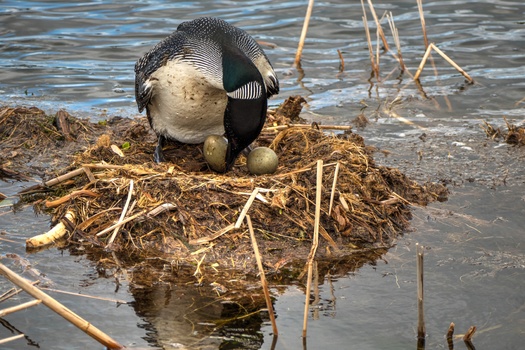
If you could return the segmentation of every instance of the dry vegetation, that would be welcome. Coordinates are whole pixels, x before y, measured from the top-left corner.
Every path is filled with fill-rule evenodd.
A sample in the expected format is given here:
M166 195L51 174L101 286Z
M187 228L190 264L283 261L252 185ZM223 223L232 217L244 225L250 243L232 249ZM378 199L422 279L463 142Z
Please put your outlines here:
M22 201L33 203L37 209L52 212L55 222L61 221L68 211L74 213L76 220L62 220L72 233L66 244L73 249L103 250L107 248L128 256L147 258L160 256L182 262L194 262L198 256L201 261L216 262L224 268L255 268L246 226L233 229L241 211L256 187L259 193L248 211L268 264L277 269L292 261L306 258L313 231L316 174L315 165L320 158L324 161L321 217L319 257L336 258L370 249L391 247L397 235L407 229L411 215L411 204L424 205L432 201L446 199L447 191L441 185L416 183L397 170L374 164L373 150L365 146L362 138L349 130L335 134L315 125L289 126L297 118L301 108L302 99L297 97L288 99L280 108L269 113L268 125L257 142L275 150L281 160L277 172L269 176L253 176L247 172L243 156L232 171L226 174L217 174L207 169L200 146L176 144L166 151L168 163L159 165L151 162L155 141L145 119L113 119L103 126L76 119L62 111L52 118L38 109L5 108L0 111L0 143L4 151L0 166L1 172L19 180L46 167L46 185L37 185L22 191ZM48 179L72 172L74 176L67 176L61 181Z
M494 140L499 139L503 139L506 143L521 146L525 145L525 127L511 124L504 118L505 123L508 131L501 130L501 128L493 126L485 121L483 122L482 127L488 137Z

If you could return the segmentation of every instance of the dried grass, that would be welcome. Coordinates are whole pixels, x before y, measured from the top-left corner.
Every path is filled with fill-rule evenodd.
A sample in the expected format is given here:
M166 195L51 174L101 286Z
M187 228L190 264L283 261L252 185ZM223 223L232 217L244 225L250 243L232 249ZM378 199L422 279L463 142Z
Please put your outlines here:
M77 176L61 182L47 181L54 186L38 186L25 190L22 199L31 202L43 210L52 210L56 222L69 210L76 213L78 219L71 229L70 245L104 250L117 222L121 229L111 246L112 250L148 257L163 253L184 260L194 259L191 253L200 247L190 246L190 242L207 244L207 260L229 259L237 252L236 261L231 263L236 268L245 263L245 243L250 244L246 228L233 229L239 214L255 188L261 189L249 209L255 232L262 236L266 249L278 249L281 253L268 263L277 265L277 259L291 254L301 258L297 247L303 242L310 242L314 231L315 165L319 159L325 163L321 203L320 232L325 238L319 246L337 245L343 253L356 248L389 247L397 236L407 228L411 217L410 204L424 205L433 200L446 198L446 188L435 184L418 185L396 169L379 166L374 162L372 149L366 147L362 138L351 131L337 134L328 133L313 126L274 128L292 122L282 113L297 117L301 106L301 97L290 98L280 109L269 114L268 125L259 138L258 145L271 147L279 155L280 165L275 175L255 176L248 174L243 156L228 174L217 174L208 170L199 145L176 145L165 152L169 162L161 165L151 162L155 142L144 119L109 123L105 130L87 127L82 130L98 130L99 133L83 134L82 139L90 139L90 148L75 155L71 164L57 171L59 176L71 171ZM121 145L126 142L130 144L121 157L111 150L111 145ZM98 196L71 196L78 191L88 191ZM125 217L121 217L122 208L131 201ZM24 119L20 113L17 120L22 123L39 121ZM326 248L319 254L331 256L332 250ZM52 209L45 209L45 203L59 204ZM334 174L338 163L338 175Z

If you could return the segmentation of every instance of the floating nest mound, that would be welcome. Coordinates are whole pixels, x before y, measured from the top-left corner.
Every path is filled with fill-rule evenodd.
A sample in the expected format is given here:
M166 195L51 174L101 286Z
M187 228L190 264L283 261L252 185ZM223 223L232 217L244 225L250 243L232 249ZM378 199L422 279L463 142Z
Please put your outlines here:
M263 176L249 175L243 155L239 158L233 170L223 175L210 171L202 155L202 145L172 144L165 152L167 164L152 163L155 140L145 118L131 120L116 118L103 125L80 121L68 115L61 128L54 118L45 117L48 123L44 128L34 116L30 121L40 126L30 132L39 135L50 129L59 158L66 158L69 165L54 170L59 177L51 179L49 170L45 184L26 189L21 195L23 201L34 203L39 210L52 211L55 223L62 220L72 233L67 242L72 249L102 251L107 249L143 259L162 256L176 261L217 263L224 268L255 269L246 220L238 221L242 211L250 216L265 262L276 270L291 261L304 259L309 251L314 228L317 164L322 161L322 172L319 258L337 258L365 250L391 247L397 236L408 228L412 205L424 205L436 200L446 200L447 190L442 185L431 183L419 184L408 178L398 170L377 165L372 157L373 149L365 146L363 138L349 130L333 132L320 125L292 125L300 113L302 98L292 97L276 110L269 113L267 126L257 141L258 146L271 147L279 156L279 166L275 174ZM83 142L84 149L73 155L61 154L64 144ZM6 144L6 126L0 126L0 144ZM29 122L19 113L19 123Z

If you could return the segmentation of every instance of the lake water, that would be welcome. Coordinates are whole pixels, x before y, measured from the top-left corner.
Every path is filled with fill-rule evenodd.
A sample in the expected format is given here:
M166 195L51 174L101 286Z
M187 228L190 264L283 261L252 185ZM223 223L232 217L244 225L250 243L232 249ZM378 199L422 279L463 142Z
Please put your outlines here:
M303 95L308 102L302 117L327 124L349 124L361 111L371 121L360 133L368 143L389 154L376 156L377 162L399 168L419 181L444 181L451 190L449 201L415 209L412 230L374 266L365 266L346 276L327 276L319 286L319 303L312 308L306 345L311 349L403 349L416 347L415 242L425 245L425 301L428 338L427 349L447 349L444 336L451 321L456 323L456 334L464 333L472 324L478 327L473 341L477 349L522 349L525 338L525 149L488 140L480 126L482 120L504 127L503 117L518 126L525 122L525 4L521 1L436 1L423 3L429 38L477 81L472 86L437 54L433 54L437 75L428 61L418 89L407 74L400 76L396 61L388 53L381 56L381 83L372 78L360 3L356 1L316 2L302 59L302 73L291 68L306 9L306 1L127 1L116 2L0 1L0 104L35 106L52 113L63 107L75 115L98 120L113 116L131 117L138 115L134 99L134 63L148 49L175 29L180 22L203 16L218 16L248 31L258 40L275 44L275 48L264 47L279 76L282 92L269 103L274 107L291 95ZM211 337L189 321L206 322L216 310L205 309L188 316L193 304L204 305L210 300L197 298L198 291L190 288L167 290L162 286L148 292L164 302L164 307L153 307L141 291L131 291L122 277L118 289L113 278L103 278L91 260L52 248L29 256L25 251L25 239L49 228L49 217L35 215L30 207L12 214L13 196L29 183L0 182L0 192L10 196L0 204L0 253L18 253L54 283L56 289L133 302L133 306L54 293L53 296L128 347L201 348L271 348L271 326L267 323L216 330ZM2 349L60 349L97 349L99 345L43 306L0 319L0 339L23 331L27 338L3 345ZM377 15L391 11L400 35L403 57L413 75L425 50L416 1L375 1ZM299 284L274 288L279 337L275 349L296 349L304 347L301 336L304 289ZM30 299L22 294L6 303L7 307ZM12 287L9 282L0 277L0 293ZM337 50L341 51L346 68L341 72ZM391 46L394 46L386 22L384 27ZM208 343L193 345L202 336ZM455 349L467 348L458 339ZM1 260L20 272L10 260ZM375 26L370 22L374 40Z

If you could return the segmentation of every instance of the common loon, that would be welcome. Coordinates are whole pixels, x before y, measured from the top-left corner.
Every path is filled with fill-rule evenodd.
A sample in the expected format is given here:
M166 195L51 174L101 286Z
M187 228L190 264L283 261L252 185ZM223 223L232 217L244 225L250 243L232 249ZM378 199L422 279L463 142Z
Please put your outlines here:
M175 32L159 43L136 62L135 69L135 94L139 112L146 110L150 125L158 137L158 144L153 157L157 163L165 161L162 149L166 141L170 139L185 143L201 143L211 134L225 134L228 141L225 163L225 170L231 169L238 155L258 137L266 119L267 99L279 91L279 81L270 62L262 49L254 39L244 31L229 24L221 19L207 17L181 23Z

